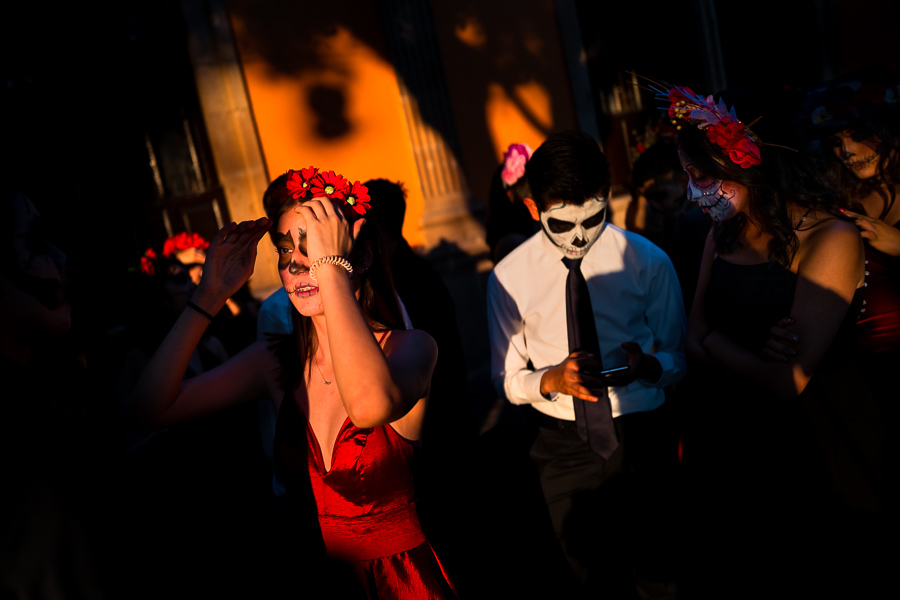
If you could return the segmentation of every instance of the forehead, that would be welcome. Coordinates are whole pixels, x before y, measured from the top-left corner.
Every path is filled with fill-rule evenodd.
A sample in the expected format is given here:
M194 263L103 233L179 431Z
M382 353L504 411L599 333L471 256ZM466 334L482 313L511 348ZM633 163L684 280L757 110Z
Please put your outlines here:
M551 206L543 213L549 218L566 221L580 221L595 215L607 207L607 198L595 197L589 199L580 205L563 202Z
M294 232L299 228L306 229L306 223L304 218L299 212L299 205L289 210L280 217L276 229L280 233L287 233Z

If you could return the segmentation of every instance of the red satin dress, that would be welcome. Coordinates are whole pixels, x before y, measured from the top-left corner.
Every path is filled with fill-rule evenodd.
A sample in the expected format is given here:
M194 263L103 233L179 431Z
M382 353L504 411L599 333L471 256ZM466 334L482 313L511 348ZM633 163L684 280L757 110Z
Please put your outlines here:
M335 441L331 469L326 471L319 442L308 423L306 428L309 447L308 460L309 474L327 556L348 563L361 581L369 598L424 599L455 598L452 587L421 528L416 511L411 467L413 446L388 425L367 429L356 428L348 418L344 423Z

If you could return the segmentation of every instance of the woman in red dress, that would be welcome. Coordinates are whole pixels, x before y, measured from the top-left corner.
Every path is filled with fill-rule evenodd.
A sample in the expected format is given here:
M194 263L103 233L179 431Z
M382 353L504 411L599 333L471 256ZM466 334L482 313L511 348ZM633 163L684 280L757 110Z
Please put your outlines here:
M278 414L275 449L278 472L285 485L293 517L303 525L309 516L314 526L300 528L299 546L324 549L328 567L336 561L354 575L361 596L401 598L453 598L454 592L420 526L415 509L411 469L413 451L421 431L437 348L432 338L422 331L405 330L375 222L363 217L371 206L366 187L313 167L289 173L268 191L279 197L270 217L226 226L214 238L207 253L203 277L190 302L144 372L134 396L136 410L145 423L164 428L244 401L270 397ZM252 274L259 240L271 226L283 285L294 308L294 333L280 341L256 343L216 369L182 382L182 376L193 349L214 316ZM303 580L303 588L345 589L347 581L314 569L317 581Z

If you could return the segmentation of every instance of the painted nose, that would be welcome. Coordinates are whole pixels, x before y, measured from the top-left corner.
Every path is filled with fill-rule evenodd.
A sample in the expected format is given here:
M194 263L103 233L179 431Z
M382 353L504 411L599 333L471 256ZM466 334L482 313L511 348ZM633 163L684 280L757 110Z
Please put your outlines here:
M295 275L299 274L301 270L301 266L296 262L295 261L291 261L289 265L288 270L291 275Z
M583 238L579 237L575 237L572 243L574 247L579 248L586 246L587 242Z

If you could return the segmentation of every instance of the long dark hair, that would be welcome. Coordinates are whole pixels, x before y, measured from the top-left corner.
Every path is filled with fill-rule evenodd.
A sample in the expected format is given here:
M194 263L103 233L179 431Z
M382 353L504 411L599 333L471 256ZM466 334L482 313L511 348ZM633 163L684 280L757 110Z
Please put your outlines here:
M847 123L847 127L838 131L821 130L816 138L810 142L810 155L821 167L823 183L834 189L842 206L863 213L859 200L874 192L882 198L883 204L880 220L886 216L896 199L897 189L900 185L900 124L884 115L884 117L870 117L866 119ZM836 134L844 129L851 130L854 139L859 141L878 140L875 149L879 156L876 175L868 179L859 179L848 169L834 152Z
M706 175L715 179L736 182L746 187L750 195L750 218L771 238L768 244L768 258L786 266L790 266L797 248L797 236L788 209L790 203L807 210L815 208L834 212L830 198L812 175L810 167L799 153L780 147L761 147L761 164L744 169L729 159L718 146L708 140L705 132L695 127L685 125L678 133L678 148L684 159ZM713 232L716 248L719 253L731 253L740 248L740 236L748 218L742 213L730 219L714 224Z
M858 211L862 209L859 200L874 192L882 198L883 206L879 218L884 219L895 200L900 182L900 91L900 72L880 65L876 65L835 79L807 92L795 119L798 130L802 134L807 153L818 169L825 184L835 191L841 206ZM879 154L876 176L865 180L859 179L848 169L834 151L837 143L836 134L846 130L858 142L878 140L874 150Z
M368 249L372 255L372 263L365 271L358 275L361 279L359 303L369 326L375 331L406 328L393 281L387 254L383 246L381 229L377 216L377 206L365 215L366 221L359 234L348 258L353 265L359 264ZM285 390L293 389L300 383L301 369L316 352L318 343L311 319L292 309L293 333L285 336L272 336L270 347L279 359L282 367L282 381ZM276 224L282 215L300 205L302 201L289 198L279 205L266 207L269 218ZM342 210L351 224L360 217L353 210ZM307 381L311 373L311 362L307 369Z

